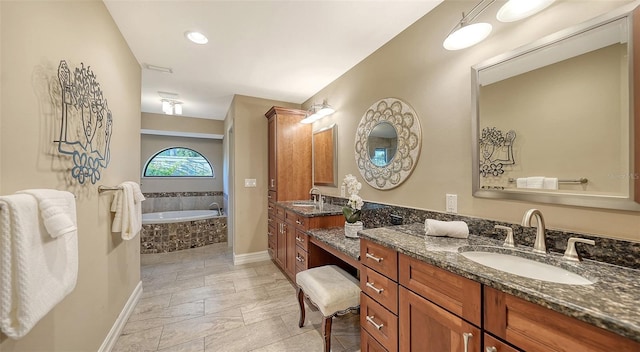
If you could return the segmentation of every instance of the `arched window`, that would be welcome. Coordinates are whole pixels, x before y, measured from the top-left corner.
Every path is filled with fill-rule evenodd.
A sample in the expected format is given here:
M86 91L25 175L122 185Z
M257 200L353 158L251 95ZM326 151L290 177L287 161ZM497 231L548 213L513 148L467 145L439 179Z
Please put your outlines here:
M145 166L144 170L143 177L214 177L213 167L203 155L192 149L184 147L171 147L163 150L157 153L149 159Z

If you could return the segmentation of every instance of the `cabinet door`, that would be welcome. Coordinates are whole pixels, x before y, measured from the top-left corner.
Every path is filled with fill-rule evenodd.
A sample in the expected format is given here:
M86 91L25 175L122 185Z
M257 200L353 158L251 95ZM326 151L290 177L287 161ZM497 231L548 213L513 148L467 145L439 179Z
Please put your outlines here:
M272 117L268 119L268 188L271 192L277 190L276 177L277 172L276 165L276 117L272 115Z
M285 271L293 281L295 281L296 265L296 246L295 233L295 229L296 228L285 222L286 253L286 264Z
M481 347L481 334L479 329L455 315L402 287L400 291L399 321L400 327L399 332L400 336L399 341L401 351L442 352L452 351L479 352ZM468 343L465 350L465 335Z
M280 267L284 269L286 265L286 246L285 225L286 225L284 221L280 219L277 220L276 237L276 262Z

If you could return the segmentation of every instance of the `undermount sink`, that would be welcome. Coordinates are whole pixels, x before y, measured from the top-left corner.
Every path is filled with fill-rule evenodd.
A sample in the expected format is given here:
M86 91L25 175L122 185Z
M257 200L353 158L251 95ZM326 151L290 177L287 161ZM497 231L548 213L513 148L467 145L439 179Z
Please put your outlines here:
M556 283L574 285L589 285L595 282L583 276L559 267L533 260L510 254L479 250L465 250L461 248L460 254L466 258L479 264L498 270L512 274L532 279Z
M291 204L294 206L301 207L314 207L317 205L311 201L295 201Z

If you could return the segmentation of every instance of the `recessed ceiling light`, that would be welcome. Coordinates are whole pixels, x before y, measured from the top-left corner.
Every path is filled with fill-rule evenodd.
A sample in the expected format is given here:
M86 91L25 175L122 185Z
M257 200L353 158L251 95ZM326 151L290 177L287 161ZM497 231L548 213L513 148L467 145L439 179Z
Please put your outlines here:
M173 72L172 68L159 66L155 65L147 64L145 62L144 66L146 69L151 70L157 71L165 73L173 73Z
M199 44L204 44L208 43L208 38L203 34L199 32L195 31L188 31L184 34L188 39L194 43Z

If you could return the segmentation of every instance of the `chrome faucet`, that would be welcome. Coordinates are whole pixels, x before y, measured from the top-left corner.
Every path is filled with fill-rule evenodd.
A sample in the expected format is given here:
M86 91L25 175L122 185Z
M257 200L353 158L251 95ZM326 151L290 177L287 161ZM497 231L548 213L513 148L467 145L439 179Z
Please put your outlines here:
M522 222L522 226L532 227L531 220L535 215L537 222L537 230L536 235L533 252L538 253L546 253L545 234L545 225L543 216L541 212L537 209L529 209L524 215Z
M208 208L211 209L215 205L216 209L217 207L218 215L222 215L221 209L218 203L216 202L211 202L213 203L209 204Z
M319 188L315 187L312 187L309 192L315 204L318 199L321 203L322 201L322 196L320 191ZM318 196L316 199L316 195Z

